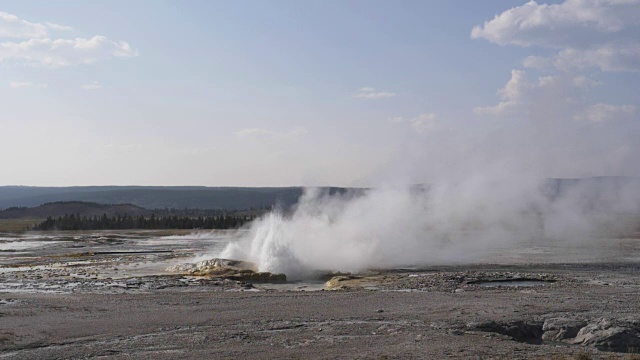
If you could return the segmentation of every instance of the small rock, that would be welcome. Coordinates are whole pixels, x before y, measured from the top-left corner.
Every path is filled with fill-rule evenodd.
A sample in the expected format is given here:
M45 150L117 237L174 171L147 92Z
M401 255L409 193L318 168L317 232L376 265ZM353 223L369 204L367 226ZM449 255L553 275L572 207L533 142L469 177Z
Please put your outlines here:
M640 333L634 321L616 321L608 319L600 319L599 321L589 324L581 329L571 343L592 346L600 350L617 351L627 351L630 349L640 348Z
M555 318L546 319L543 325L543 332L542 339L546 341L560 341L575 338L581 328L587 325L585 321L561 317Z

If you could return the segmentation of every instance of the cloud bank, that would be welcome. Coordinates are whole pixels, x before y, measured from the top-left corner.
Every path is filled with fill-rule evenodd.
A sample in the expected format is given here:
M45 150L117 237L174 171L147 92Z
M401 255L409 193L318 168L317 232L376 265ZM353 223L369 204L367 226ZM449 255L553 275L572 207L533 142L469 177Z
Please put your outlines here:
M0 12L0 39L12 39L12 40L0 42L0 62L12 61L21 64L32 66L42 66L52 68L94 63L98 61L116 57L134 57L138 55L138 51L134 49L125 41L113 41L104 36L98 35L88 38L77 37L72 39L54 38L51 31L72 31L73 28L48 22L43 24L26 21L6 12Z
M548 61L558 68L585 68L594 67L606 71L640 71L640 45L638 41L640 33L640 0L567 0L559 4L547 4L531 1L523 5L507 10L480 26L473 27L471 37L475 39L484 39L500 45L534 46L561 50ZM529 66L535 66L531 61Z

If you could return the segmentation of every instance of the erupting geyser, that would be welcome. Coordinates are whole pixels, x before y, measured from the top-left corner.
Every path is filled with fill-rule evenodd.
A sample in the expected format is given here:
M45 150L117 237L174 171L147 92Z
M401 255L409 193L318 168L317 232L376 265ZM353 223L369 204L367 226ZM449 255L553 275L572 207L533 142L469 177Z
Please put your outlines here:
M289 279L300 279L312 276L319 271L334 271L351 272L374 268L428 264L460 263L479 260L495 249L521 245L525 242L540 239L584 242L607 231L622 232L628 225L618 219L621 213L638 212L640 207L639 181L613 185L596 179L593 184L581 185L554 192L549 190L550 181L532 182L480 179L472 179L462 183L431 186L427 188L385 188L365 191L364 193L331 195L312 189L307 190L292 213L286 217L279 211L275 211L255 221L247 235L237 242L230 243L221 255L225 258L245 260L256 263L260 271L286 274Z

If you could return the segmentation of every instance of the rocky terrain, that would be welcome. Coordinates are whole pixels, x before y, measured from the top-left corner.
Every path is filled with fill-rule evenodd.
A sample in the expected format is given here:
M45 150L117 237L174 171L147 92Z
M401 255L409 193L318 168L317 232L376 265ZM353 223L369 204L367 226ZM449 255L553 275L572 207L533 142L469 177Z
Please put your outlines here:
M407 269L379 269L356 274L327 274L323 279L287 283L278 274L260 273L249 263L225 259L185 261L197 254L197 249L214 245L219 238L198 236L160 237L143 234L89 234L64 241L52 236L50 245L2 258L0 270L0 356L7 358L167 358L342 358L375 359L385 358L570 359L634 359L640 351L640 260L640 239L630 238L608 243L608 253L598 261L578 255L565 262L541 261L535 255L508 261L458 265L437 265ZM70 251L83 244L82 251Z

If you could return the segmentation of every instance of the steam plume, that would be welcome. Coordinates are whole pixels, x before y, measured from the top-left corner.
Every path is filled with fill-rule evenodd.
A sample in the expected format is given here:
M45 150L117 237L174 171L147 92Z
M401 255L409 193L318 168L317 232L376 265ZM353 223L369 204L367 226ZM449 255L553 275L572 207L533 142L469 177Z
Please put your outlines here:
M309 277L316 271L360 271L365 269L412 265L456 263L478 261L490 251L507 246L518 246L525 242L547 239L555 241L587 241L591 238L628 230L629 223L619 221L624 214L638 214L640 196L630 197L631 191L640 189L638 181L613 179L582 180L586 183L572 186L560 181L529 182L516 187L510 182L503 183L494 180L476 179L457 184L434 185L428 188L388 188L369 190L362 194L330 195L314 189L308 189L291 215L286 217L278 210L255 222L244 239L229 245L222 256L256 262L261 271L284 272L292 279Z

